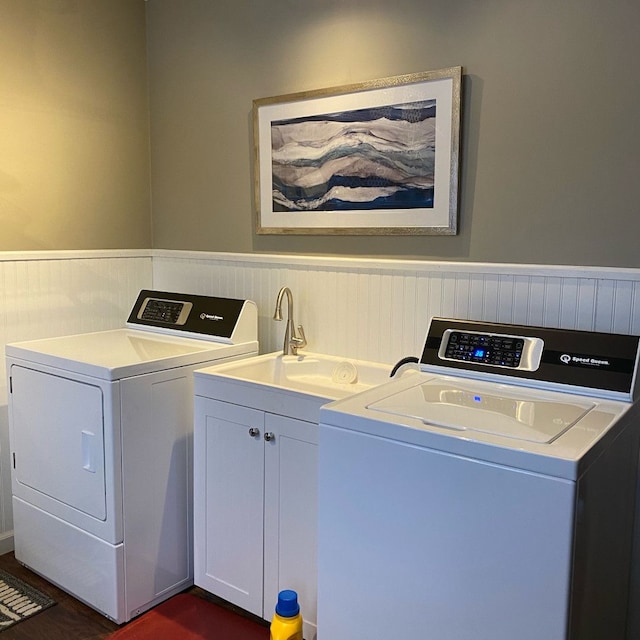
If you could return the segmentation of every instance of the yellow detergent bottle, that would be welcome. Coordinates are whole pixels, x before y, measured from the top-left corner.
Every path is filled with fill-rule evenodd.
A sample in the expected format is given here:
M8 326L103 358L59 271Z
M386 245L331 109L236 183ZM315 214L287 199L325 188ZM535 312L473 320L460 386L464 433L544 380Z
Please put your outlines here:
M282 590L278 596L278 600L270 628L270 636L271 640L303 640L303 622L297 598L297 593L292 590Z

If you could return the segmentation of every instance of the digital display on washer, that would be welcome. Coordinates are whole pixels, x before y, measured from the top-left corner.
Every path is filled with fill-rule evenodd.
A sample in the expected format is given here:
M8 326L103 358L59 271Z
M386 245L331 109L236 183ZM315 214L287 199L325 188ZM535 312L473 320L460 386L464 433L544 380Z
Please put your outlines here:
M151 298L146 298L138 315L138 319L142 320L170 325L181 325L185 324L192 306L189 302L176 301Z
M443 356L448 359L472 362L488 365L516 368L520 366L522 356L525 343L524 339L517 337L500 335L455 331L450 331Z
M636 375L640 364L640 336L596 332L446 318L432 318L419 362L421 368L465 372L471 375L506 376L516 379L533 380L539 383L568 386L596 390L599 398L602 392L640 397L640 375Z

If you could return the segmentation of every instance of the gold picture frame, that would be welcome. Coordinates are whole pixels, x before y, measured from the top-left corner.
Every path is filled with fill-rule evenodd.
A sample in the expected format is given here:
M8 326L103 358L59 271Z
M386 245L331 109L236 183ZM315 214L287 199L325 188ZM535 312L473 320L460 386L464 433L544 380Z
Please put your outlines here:
M462 66L392 77L362 83L253 100L254 165L254 189L257 234L378 235L457 235Z

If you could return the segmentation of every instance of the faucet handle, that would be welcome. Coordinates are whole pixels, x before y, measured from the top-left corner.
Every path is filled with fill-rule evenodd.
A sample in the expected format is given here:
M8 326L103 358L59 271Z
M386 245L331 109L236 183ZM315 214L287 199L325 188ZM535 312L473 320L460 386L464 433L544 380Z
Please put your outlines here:
M296 335L291 336L291 342L295 344L296 349L303 349L307 346L307 342L303 327L302 325L297 325L297 332L300 336Z

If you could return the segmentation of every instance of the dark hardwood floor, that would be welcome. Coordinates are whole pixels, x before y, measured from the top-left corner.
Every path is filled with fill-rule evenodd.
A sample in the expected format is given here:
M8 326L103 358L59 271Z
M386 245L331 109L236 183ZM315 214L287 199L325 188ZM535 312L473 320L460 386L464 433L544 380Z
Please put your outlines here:
M103 640L120 627L89 607L85 605L23 566L16 560L13 553L0 555L0 569L10 573L54 599L57 604L36 615L2 631L1 640ZM188 592L230 609L241 615L250 619L263 626L267 625L266 622L219 599L194 586Z

